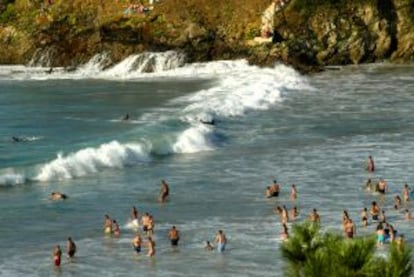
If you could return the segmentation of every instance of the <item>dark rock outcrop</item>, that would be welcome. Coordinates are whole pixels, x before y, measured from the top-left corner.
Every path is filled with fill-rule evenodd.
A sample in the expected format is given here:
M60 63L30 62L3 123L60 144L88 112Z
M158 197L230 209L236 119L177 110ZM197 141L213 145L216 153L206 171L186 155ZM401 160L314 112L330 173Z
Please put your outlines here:
M263 20L259 16L265 11L269 12L272 1L251 0L241 8L236 0L221 1L211 0L164 1L159 3L148 13L129 16L122 16L122 6L105 6L102 1L86 1L74 0L69 4L64 1L58 1L52 6L48 6L32 4L24 7L18 0L13 9L7 9L9 13L15 12L21 17L14 17L10 13L10 20L0 24L0 63L23 63L42 64L46 66L74 66L87 61L97 53L109 53L111 62L120 61L129 55L149 51L179 50L186 52L188 62L243 58L247 58L252 63L263 65L273 65L277 60L291 65L304 72L319 70L326 65L354 64L387 60L398 62L408 62L414 60L414 0L396 0L330 1L316 0L311 3L304 0L292 0L281 9L276 9L271 23L266 23L273 28L273 38L257 43L252 38L262 35Z

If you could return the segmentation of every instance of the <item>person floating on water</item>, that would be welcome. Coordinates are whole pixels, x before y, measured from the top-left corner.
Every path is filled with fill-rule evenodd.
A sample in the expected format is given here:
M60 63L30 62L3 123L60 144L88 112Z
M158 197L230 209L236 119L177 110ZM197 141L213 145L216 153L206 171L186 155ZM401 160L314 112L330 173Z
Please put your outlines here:
M52 200L63 200L68 198L67 195L57 191L58 192L54 191L56 192L52 192L49 197Z
M205 120L201 119L199 121L204 124L209 125L215 125L215 120L213 119L209 120Z

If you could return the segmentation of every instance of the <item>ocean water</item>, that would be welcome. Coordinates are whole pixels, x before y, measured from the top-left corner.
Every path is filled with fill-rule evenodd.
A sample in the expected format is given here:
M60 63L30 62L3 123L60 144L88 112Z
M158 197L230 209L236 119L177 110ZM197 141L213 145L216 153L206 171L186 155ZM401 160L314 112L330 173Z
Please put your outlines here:
M298 222L304 221L313 208L318 208L324 229L341 232L342 211L346 208L357 225L357 235L368 235L374 233L375 223L362 229L359 216L363 207L376 199L386 211L388 220L412 243L414 235L412 222L405 222L403 212L392 210L392 196L401 192L404 183L413 184L414 138L414 65L399 66L386 64L340 67L310 76L303 76L286 66L277 64L272 68L260 68L248 65L246 61L222 61L187 65L178 53L168 52L132 56L111 68L102 70L103 54L71 73L58 68L49 74L46 67L0 66L0 276L170 276L283 276L284 264L279 253L281 225L273 209L285 204L289 209L296 205L299 210ZM135 231L127 227L131 206L137 206L139 213L150 212L155 218L156 255L152 258L134 253L131 243ZM60 244L63 250L68 236L72 236L78 247L75 259L70 262L65 256L59 270L53 266L52 252L54 245ZM218 229L223 229L229 240L225 253L207 252L203 249L205 240L213 240ZM363 189L363 184L368 177L377 180L382 177L388 181L390 192L384 199ZM118 238L105 236L102 228L105 213L120 222L122 235ZM276 178L282 187L280 198L265 199L264 190ZM171 192L169 202L162 204L157 201L161 179L167 179ZM178 248L171 248L166 234L173 224L182 233ZM374 156L377 171L369 176L364 169L368 155ZM51 192L58 190L70 196L67 200L55 202L47 199ZM293 182L298 188L298 199L294 202L289 201L290 187ZM150 63L153 73L143 73ZM200 123L214 119L215 125ZM131 120L121 120L127 112ZM19 138L19 142L14 142L12 136Z

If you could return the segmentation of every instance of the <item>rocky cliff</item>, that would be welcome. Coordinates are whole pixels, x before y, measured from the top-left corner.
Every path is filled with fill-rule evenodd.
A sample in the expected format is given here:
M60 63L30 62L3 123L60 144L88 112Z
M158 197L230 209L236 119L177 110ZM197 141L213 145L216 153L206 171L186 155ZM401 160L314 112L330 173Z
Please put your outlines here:
M56 0L40 1L20 0L12 1L0 0L0 64L21 63L41 64L45 66L75 66L88 60L95 54L105 52L109 54L108 66L136 52L176 50L185 52L188 62L224 59L246 58L254 64L269 65L278 60L292 65L301 70L313 70L326 65L352 64L389 60L393 62L411 62L414 58L414 0L295 0L287 1L251 0L247 1L235 0L220 1L216 0L163 0L152 4L147 3L130 5L127 1L83 0ZM264 31L264 24L272 28Z

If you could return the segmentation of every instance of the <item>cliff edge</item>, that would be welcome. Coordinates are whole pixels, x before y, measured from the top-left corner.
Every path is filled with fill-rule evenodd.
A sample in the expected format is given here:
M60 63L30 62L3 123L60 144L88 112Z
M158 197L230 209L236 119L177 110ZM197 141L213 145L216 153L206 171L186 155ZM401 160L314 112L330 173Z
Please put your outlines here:
M49 66L76 66L87 61L97 53L109 53L108 66L125 58L130 55L147 51L159 51L174 50L184 52L188 62L244 58L257 65L271 65L277 61L289 64L302 71L317 70L327 65L355 64L388 60L392 62L410 62L414 60L414 0L363 0L359 1L343 0L272 0L227 1L209 0L168 0L136 2L117 0L112 1L96 0L48 0L44 1L10 0L0 0L0 64L27 64Z

